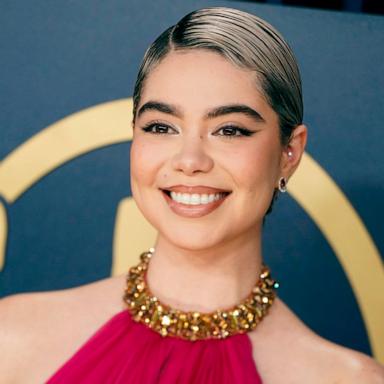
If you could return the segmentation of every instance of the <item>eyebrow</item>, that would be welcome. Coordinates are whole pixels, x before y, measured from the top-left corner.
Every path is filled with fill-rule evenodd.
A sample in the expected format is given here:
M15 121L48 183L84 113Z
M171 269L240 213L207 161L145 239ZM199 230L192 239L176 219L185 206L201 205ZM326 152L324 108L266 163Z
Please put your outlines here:
M205 119L214 118L225 115L235 113L241 113L246 115L250 117L257 122L265 122L265 119L257 111L250 107L244 104L231 104L217 107L207 112L207 113L204 117ZM149 101L138 109L137 117L141 116L144 112L148 111L153 110L169 114L180 118L182 115L181 111L175 106L163 102L155 101Z
M252 118L257 122L265 122L265 120L257 111L250 107L246 105L242 104L232 104L230 105L220 106L209 111L206 116L208 118L213 118L233 113L241 113L246 115Z
M169 114L177 117L181 117L181 114L177 107L162 102L154 101L150 101L141 106L139 110L138 109L137 117L140 117L144 112L153 110Z

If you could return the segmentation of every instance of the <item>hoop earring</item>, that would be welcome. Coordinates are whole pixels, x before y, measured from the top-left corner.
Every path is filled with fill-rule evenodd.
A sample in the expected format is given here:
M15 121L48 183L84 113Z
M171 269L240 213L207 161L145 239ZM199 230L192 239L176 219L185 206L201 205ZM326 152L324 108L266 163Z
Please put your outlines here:
M278 188L280 192L285 193L287 190L287 180L283 177L282 176L279 180L279 183Z

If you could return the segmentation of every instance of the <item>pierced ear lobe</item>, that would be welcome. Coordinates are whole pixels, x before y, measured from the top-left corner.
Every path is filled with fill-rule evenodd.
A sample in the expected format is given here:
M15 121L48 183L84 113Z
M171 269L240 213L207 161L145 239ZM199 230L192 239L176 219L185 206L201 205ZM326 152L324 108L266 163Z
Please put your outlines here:
M283 172L290 177L295 171L299 164L301 160L302 155L304 151L307 139L307 127L303 124L299 124L294 130L290 138L289 142L284 149L284 153L281 166L281 172Z
M281 171L285 173L287 176L291 176L291 175L296 167L298 153L297 153L296 149L289 145L288 146L284 151L284 159L282 165Z
M292 148L288 146L288 148L284 150L284 151L286 155L284 161L283 165L284 164L283 168L289 167L289 165L294 158L294 154Z

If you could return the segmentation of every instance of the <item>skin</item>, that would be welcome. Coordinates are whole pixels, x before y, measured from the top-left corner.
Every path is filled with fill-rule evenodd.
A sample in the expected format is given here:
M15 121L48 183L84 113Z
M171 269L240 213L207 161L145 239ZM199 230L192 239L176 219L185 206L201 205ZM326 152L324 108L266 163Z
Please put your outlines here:
M262 220L272 198L273 190L281 176L289 178L298 165L306 143L307 131L304 125L297 126L289 147L282 148L279 138L278 116L256 89L254 75L248 71L238 68L216 53L195 50L170 54L153 70L147 79L138 108L153 100L173 106L179 112L177 116L157 110L147 110L136 118L131 153L131 183L134 199L145 216L159 232L155 247L156 251L148 269L148 283L154 294L183 309L208 311L233 305L248 295L259 275L261 266L261 234ZM159 189L178 184L187 185L206 185L231 191L225 202L210 214L197 218L184 217L176 214L170 209ZM206 112L220 106L243 104L255 110L265 119L260 123L244 113L233 113L206 119ZM166 134L145 133L142 128L154 121L160 121ZM233 130L225 136L222 128L229 124L248 129L253 132L252 136L244 136ZM289 158L287 154L289 149L294 154Z
M158 230L155 253L149 265L147 279L151 290L162 301L179 309L206 311L232 306L247 296L258 277L262 258L261 249L261 223L279 178L284 175L288 180L297 167L305 147L307 131L304 125L297 126L289 146L283 149L278 139L278 123L276 114L256 90L251 73L237 68L217 54L197 50L169 54L147 78L139 107L154 99L179 107L179 116L152 110L144 113L136 119L131 155L132 194L144 215ZM125 307L121 299L125 284L125 274L63 291L15 295L0 301L0 344L6 352L0 360L0 383L40 383L45 381L66 361L110 318ZM267 316L250 335L255 363L264 384L384 383L384 369L370 357L327 341L310 330L278 297ZM159 189L176 184L207 185L232 191L221 205L209 214L194 218L181 216L171 210ZM207 110L229 103L246 104L258 112L266 121L258 122L246 115L237 113L209 119L204 118ZM222 137L216 134L228 122L257 132L251 136ZM142 127L154 119L172 127L176 133L159 135L143 131Z

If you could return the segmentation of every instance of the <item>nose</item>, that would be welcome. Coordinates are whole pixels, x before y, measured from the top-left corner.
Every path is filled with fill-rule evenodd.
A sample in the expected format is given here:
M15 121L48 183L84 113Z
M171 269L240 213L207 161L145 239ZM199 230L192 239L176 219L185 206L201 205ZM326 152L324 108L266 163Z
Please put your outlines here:
M181 149L173 156L172 161L172 165L174 170L182 172L190 176L197 173L202 172L206 173L210 171L213 167L214 163L213 159L208 154L204 148L202 140L199 138L195 138L193 139L185 140L182 145Z

